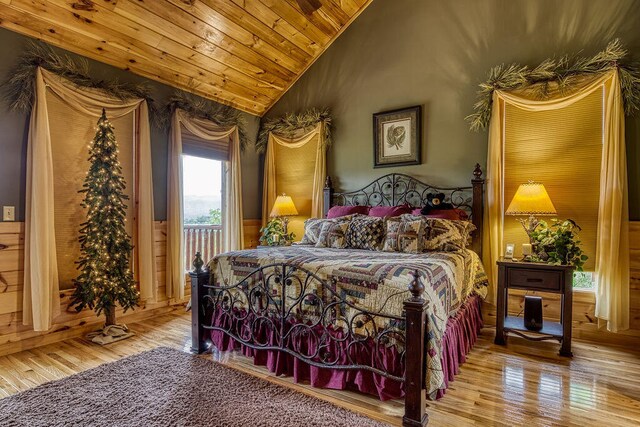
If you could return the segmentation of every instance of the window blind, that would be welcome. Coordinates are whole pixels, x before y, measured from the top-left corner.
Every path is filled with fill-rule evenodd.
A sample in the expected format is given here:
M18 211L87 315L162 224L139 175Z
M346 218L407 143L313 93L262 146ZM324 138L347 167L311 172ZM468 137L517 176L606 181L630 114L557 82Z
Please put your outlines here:
M543 183L557 211L557 219L572 218L582 229L579 234L583 250L590 257L584 267L585 271L594 271L595 262L601 162L603 142L603 88L566 108L536 112L525 111L509 104L505 104L504 188L505 210L520 184L532 180ZM503 248L505 243L515 243L517 255L522 244L529 241L521 225L512 216L505 216ZM540 217L545 220L552 218Z
M288 230L295 233L296 240L300 240L304 234L304 221L311 216L311 201L314 177L315 163L318 144L318 137L316 137L300 148L289 148L276 143L274 145L275 168L276 172L276 191L277 195L284 193L291 196L299 215L289 218Z
M182 135L182 146L183 154L215 160L225 161L229 161L229 147L230 141L227 139L216 141L205 140L193 134L181 125Z
M73 288L73 281L78 275L75 262L80 258L80 245L78 241L80 224L86 221L86 210L79 206L85 194L77 192L82 188L89 166L88 158L89 154L88 145L95 135L97 119L77 112L51 92L47 92L47 104L51 139L54 180L54 218L59 281L61 290ZM134 228L135 223L134 212L134 187L135 150L134 141L135 130L134 112L120 118L110 120L115 129L115 134L119 149L119 158L126 183L125 194L129 197L126 214L127 218L126 229L130 236L135 239Z

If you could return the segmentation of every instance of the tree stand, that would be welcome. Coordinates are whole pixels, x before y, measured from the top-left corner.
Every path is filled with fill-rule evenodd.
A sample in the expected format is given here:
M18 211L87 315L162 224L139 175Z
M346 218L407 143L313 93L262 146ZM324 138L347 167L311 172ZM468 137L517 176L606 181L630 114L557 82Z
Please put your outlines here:
M105 310L106 321L102 330L96 331L88 334L86 339L90 339L93 342L101 345L105 345L126 339L135 335L135 334L131 332L125 324L116 324L115 306L112 306Z

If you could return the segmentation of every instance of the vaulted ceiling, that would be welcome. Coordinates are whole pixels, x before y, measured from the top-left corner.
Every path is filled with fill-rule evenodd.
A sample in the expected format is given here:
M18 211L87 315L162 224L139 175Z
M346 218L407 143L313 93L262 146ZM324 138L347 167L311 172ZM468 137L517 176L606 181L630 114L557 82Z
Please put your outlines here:
M79 54L188 91L256 115L264 114L329 45L366 7L373 0L0 0L0 26L41 40Z

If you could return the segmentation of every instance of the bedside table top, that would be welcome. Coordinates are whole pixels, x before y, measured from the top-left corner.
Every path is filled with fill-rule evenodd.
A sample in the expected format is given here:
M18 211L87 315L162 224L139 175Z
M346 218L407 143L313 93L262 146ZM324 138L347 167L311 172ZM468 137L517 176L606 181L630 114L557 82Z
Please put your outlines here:
M569 265L557 265L542 263L531 262L521 261L515 261L501 258L497 261L497 265L509 267L546 270L574 270L576 267Z

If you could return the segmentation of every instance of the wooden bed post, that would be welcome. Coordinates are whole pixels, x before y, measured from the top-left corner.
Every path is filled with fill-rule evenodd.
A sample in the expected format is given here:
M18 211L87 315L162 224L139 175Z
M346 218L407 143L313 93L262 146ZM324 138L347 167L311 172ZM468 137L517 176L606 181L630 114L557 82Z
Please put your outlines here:
M201 303L205 294L205 290L204 285L208 284L210 276L209 269L203 269L204 264L200 252L196 252L195 258L193 262L194 270L188 272L191 279L191 306L192 328L192 344L191 351L200 354L207 350L205 335L205 331L203 324L204 311Z
M323 212L323 217L326 218L332 202L334 190L332 185L332 181L330 177L331 176L327 176L325 181L325 185L323 191L323 205L324 203Z
M412 297L403 302L405 312L406 328L406 347L405 352L406 356L405 371L405 412L403 418L403 427L422 427L427 425L428 419L426 412L426 392L425 377L427 356L425 343L426 317L426 311L428 304L422 296L425 288L420 279L417 269L413 274L414 279L409 287Z
M477 229L473 232L472 248L482 259L483 220L484 188L485 181L482 177L482 170L480 164L476 164L473 173L474 177L471 182L472 184L472 222Z

